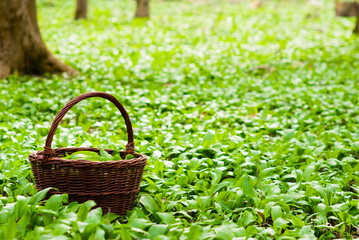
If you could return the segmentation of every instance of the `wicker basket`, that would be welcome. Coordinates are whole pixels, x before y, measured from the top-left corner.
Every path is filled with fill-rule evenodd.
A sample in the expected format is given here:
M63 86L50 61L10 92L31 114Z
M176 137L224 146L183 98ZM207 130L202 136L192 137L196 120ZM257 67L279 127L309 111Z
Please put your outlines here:
M30 154L29 158L38 191L50 187L58 188L58 191L52 190L51 193L68 193L70 201L76 201L82 203L88 200L93 200L102 208L104 213L109 212L113 212L119 214L125 214L127 210L131 209L137 195L143 172L147 159L145 155L138 154L134 152L133 131L132 126L127 113L123 106L118 102L116 98L109 94L101 92L94 92L81 95L73 99L63 107L54 120L47 137L45 146L45 150ZM124 160L127 154L133 154L135 158L128 160L98 162L94 161L81 160L61 159L67 155L79 151L91 151L99 153L99 149L95 148L73 147L52 149L51 145L54 134L61 120L70 109L73 106L79 102L90 97L100 97L108 100L115 104L125 120L128 137L128 143L126 146L126 151L120 151L120 155ZM114 150L106 149L109 154L112 154Z

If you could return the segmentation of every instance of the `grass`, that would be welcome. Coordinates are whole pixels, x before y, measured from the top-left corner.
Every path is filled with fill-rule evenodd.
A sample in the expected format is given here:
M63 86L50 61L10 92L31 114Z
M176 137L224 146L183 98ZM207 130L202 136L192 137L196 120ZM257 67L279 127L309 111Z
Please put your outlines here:
M0 239L133 239L137 238L160 239L313 239L354 238L359 236L359 131L358 127L359 81L359 51L357 38L351 35L354 19L335 18L332 1L322 1L318 6L301 1L266 1L262 9L251 9L246 2L234 3L222 1L195 2L181 1L151 2L151 21L133 20L134 1L90 1L89 21L73 21L74 1L66 0L56 2L41 0L38 4L39 23L44 40L56 56L83 73L73 78L59 75L43 77L25 76L13 76L0 81L0 195ZM27 156L31 152L42 149L52 120L64 104L75 96L92 91L103 91L115 95L128 111L134 127L136 150L150 157L146 167L140 193L133 210L124 217L105 215L90 202L80 205L76 203L66 204L67 195L56 195L44 202L46 191L37 193ZM114 107L104 100L90 99L77 105L65 117L54 138L53 147L82 146L124 149L126 134L124 122Z

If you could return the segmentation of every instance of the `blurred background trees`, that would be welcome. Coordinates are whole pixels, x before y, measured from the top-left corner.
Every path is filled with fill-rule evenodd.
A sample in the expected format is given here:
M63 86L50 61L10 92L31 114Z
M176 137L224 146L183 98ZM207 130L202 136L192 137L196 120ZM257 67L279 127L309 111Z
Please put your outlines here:
M359 3L355 1L342 1L336 0L335 2L335 6L336 16L343 17L356 17L356 21L355 26L352 33L359 34Z
M136 2L136 6L135 17L149 17L149 1L151 0L135 0ZM85 19L87 18L87 14L88 0L77 0L76 10L75 15L75 19Z
M35 0L22 1L16 0L12 1L8 0L2 0L0 4L1 5L0 14L0 76L3 77L16 72L23 74L36 74L40 75L46 72L51 73L67 72L72 74L76 71L55 59L43 42L37 22L36 9L36 4ZM333 0L331 3L335 8L335 15L342 17L356 17L355 27L353 33L359 33L359 6L358 2ZM147 18L150 16L150 0L131 0L134 7L133 11L134 17ZM86 19L88 16L88 5L92 3L87 0L77 0L76 4L75 19ZM258 0L228 0L226 1L234 4L244 3L248 2L248 8L259 9L270 1ZM163 1L171 1L176 2L184 1L194 3L213 4L214 0L157 0L158 4ZM322 2L321 4L326 4L330 2L329 0L296 0L310 4L316 4ZM292 1L293 5L297 1L291 0L274 0L270 2L277 2ZM49 0L47 4L61 4L61 1L55 2ZM18 15L14 14L14 11L19 11Z
M75 70L59 61L54 57L46 47L42 39L38 25L37 18L36 4L34 0L22 1L24 0L1 0L0 3L0 79L16 72L23 74L40 75L46 73L57 73L66 72L70 74L75 73Z
M87 9L88 1L86 0L77 0L77 4L76 8L75 19L86 19L87 17Z
M136 7L137 5L136 10L135 17L149 17L149 0L136 0Z

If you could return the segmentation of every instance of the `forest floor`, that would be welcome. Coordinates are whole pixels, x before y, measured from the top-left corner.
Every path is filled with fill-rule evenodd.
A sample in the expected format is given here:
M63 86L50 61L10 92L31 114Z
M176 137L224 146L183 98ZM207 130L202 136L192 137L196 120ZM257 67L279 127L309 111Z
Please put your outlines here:
M73 21L75 0L60 1L40 0L38 4L38 16L43 39L55 56L82 73L72 78L61 75L43 77L29 76L12 76L0 81L0 239L126 239L138 238L161 239L245 239L249 237L261 239L312 239L354 238L359 236L359 110L359 39L351 34L355 19L334 17L334 1L319 1L312 4L302 1L264 1L262 8L251 8L247 2L203 1L152 1L150 21L133 19L135 1L90 1L88 20ZM115 95L127 110L134 126L136 151L149 157L141 185L141 191L133 209L123 218L112 214L103 216L100 209L88 210L94 203L66 205L66 195L55 196L43 204L44 192L37 193L27 156L31 152L42 150L51 122L63 105L76 96L90 91L102 91ZM90 99L80 103L69 112L62 122L54 137L53 147L82 146L123 149L126 143L126 129L121 116L110 103L100 99Z

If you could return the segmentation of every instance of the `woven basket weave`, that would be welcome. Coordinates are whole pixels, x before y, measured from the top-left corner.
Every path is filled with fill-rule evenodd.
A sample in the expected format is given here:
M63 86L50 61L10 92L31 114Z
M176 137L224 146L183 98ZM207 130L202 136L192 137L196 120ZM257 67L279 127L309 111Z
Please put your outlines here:
M50 187L58 188L58 191L52 190L51 193L67 193L69 196L69 201L76 201L82 203L88 200L93 200L102 208L104 213L109 212L113 212L119 214L125 214L127 210L131 209L138 193L143 171L147 161L147 156L135 153L134 149L133 132L131 123L127 113L123 106L118 102L116 98L109 94L101 92L94 92L81 95L73 99L63 107L54 120L47 137L44 151L35 152L30 154L29 158L38 191ZM74 105L83 100L92 97L97 97L104 98L112 102L118 109L121 113L126 123L128 138L128 143L126 146L126 151L120 151L120 155L124 160L127 154L131 154L136 157L130 160L108 161L100 162L94 161L63 159L67 154L71 154L78 151L91 151L99 153L99 149L95 148L76 147L51 149L51 145L54 134L60 122L65 115ZM113 154L113 150L105 149L109 154Z

